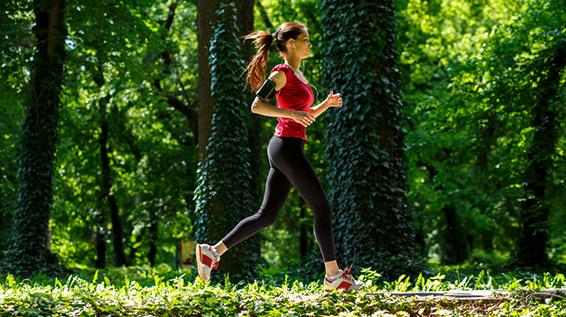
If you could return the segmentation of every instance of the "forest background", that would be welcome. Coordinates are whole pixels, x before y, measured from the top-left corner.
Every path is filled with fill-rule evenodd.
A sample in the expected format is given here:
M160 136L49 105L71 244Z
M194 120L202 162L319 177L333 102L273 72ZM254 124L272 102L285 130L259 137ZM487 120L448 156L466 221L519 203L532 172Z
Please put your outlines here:
M191 1L85 1L51 1L63 4L59 9L45 5L50 1L4 1L0 10L0 244L4 272L23 273L57 270L62 267L94 267L148 265L177 266L179 240L214 243L243 218L256 212L262 202L264 181L269 167L265 149L277 121L248 111L254 95L244 88L244 68L256 50L250 45L242 45L241 36L256 30L274 31L284 21L300 21L309 28L313 54L301 66L314 88L318 104L332 90L343 93L344 107L329 109L306 131L310 141L304 148L332 203L339 263L372 268L388 276L423 271L431 264L549 268L566 263L566 158L565 109L566 3L560 0L432 0L362 1ZM276 223L226 254L221 271L247 277L274 272L322 272L322 261L312 228L313 216L310 207L293 188ZM44 17L61 12L56 36L49 32ZM272 48L267 69L283 61ZM46 94L33 94L46 86Z

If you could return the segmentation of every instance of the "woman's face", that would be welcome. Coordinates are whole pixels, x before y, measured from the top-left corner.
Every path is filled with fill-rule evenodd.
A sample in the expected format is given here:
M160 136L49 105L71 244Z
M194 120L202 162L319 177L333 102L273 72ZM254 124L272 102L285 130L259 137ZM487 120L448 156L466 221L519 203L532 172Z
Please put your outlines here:
M291 48L294 52L296 54L302 58L306 58L309 56L312 45L310 42L310 37L307 30L306 32L306 30L298 36L297 39L291 39L289 40Z

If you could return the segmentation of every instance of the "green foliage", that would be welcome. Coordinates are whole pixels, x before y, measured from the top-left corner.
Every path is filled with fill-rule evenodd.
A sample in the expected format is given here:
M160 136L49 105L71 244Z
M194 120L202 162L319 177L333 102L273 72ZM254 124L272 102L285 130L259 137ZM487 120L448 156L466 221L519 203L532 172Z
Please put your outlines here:
M363 14L377 3L353 2L256 0L254 30L272 30L284 21L300 21L308 26L313 46L311 57L301 67L315 88L318 104L331 88L344 95L344 109L330 109L307 131L311 140L305 149L333 202L354 219L348 220L335 212L334 218L345 226L335 228L338 249L353 244L366 248L364 243L338 241L357 235L367 224L371 235L389 230L381 223L374 225L351 210L376 210L387 201L377 193L391 189L401 196L408 193L408 205L417 219L417 243L432 263L465 263L481 268L480 262L502 265L514 255L525 198L529 196L524 185L526 168L534 161L527 156L536 139L535 107L545 91L556 88L556 97L549 104L556 117L557 132L545 194L545 205L550 207L548 257L566 264L566 193L564 75L548 83L549 63L564 40L564 1L462 0L396 0L395 27L374 18L393 9L379 4L380 14ZM97 107L99 99L110 96L107 115L110 123L109 155L114 182L112 193L116 197L124 229L126 252L132 264L145 264L150 243L157 244L157 262L173 265L175 239L190 239L194 228L191 217L195 207L194 192L198 159L196 122L198 71L197 10L196 1L177 3L171 28L164 28L170 9L169 3L113 1L66 1L67 51L59 121L59 138L54 165L54 196L49 226L52 231L51 247L69 264L93 265L95 257L95 216L108 212L107 203L99 201L100 188ZM7 247L17 203L17 158L34 60L33 1L6 1L0 13L0 149L0 249ZM282 282L284 274L306 282L320 278L323 267L312 229L312 212L293 189L276 223L262 232L261 256L267 260L256 267L264 275ZM399 111L395 129L407 131L405 150L409 169L407 190L388 179L385 171L399 169L371 130L388 127L377 119L383 109ZM222 102L244 110L244 116L219 126L232 130L250 118L241 90L232 86L242 82L243 67L219 44L216 64L219 76L224 70L237 71L217 80ZM216 209L223 228L212 228L210 239L215 240L256 209L235 198L234 215ZM382 78L378 76L391 61L385 47L399 47L398 74ZM275 119L262 117L258 139L267 141L273 132ZM312 251L302 259L299 254L301 226L307 227L307 245ZM384 97L384 89L402 89L401 105ZM160 217L157 241L148 233L152 214ZM267 160L259 160L261 175L253 175L253 181L264 184ZM383 179L377 179L368 167L368 162L380 162ZM93 79L97 67L101 67L105 84L99 88ZM227 153L227 142L217 147L240 161L240 146ZM340 266L351 264L354 258L338 250ZM384 256L377 261L389 264L402 263L407 259ZM395 46L381 41L383 34L396 34ZM271 52L268 69L281 61L276 52ZM357 259L353 269L361 268L372 260ZM109 222L101 228L108 239L112 231ZM258 152L246 154L255 157L265 152L266 141ZM239 183L229 185L227 180L221 187L241 189ZM184 113L173 108L179 105L187 106ZM113 246L108 242L108 254L113 254ZM407 272L396 270L391 278ZM237 130L238 141L246 133ZM332 132L346 129L346 135ZM230 173L228 179L240 181Z
M519 10L519 2L497 1L472 2L464 1L432 1L422 6L420 1L410 1L400 15L402 23L401 39L403 50L400 61L405 71L404 85L406 106L404 111L410 117L407 144L410 172L410 200L421 225L420 229L426 237L432 256L447 261L461 261L472 256L469 252L473 247L482 248L481 241L476 241L478 236L484 236L488 246L509 250L511 241L492 241L490 236L499 231L496 224L503 216L491 208L501 205L496 189L504 178L495 176L500 170L493 168L498 163L487 161L488 167L478 159L482 150L490 152L492 137L487 129L482 136L475 137L476 131L481 132L480 119L472 114L477 107L474 92L464 93L454 86L451 79L463 70L462 64L479 56L492 26L498 22L503 23ZM453 239L451 226L446 217L451 209L465 230L458 232L459 239ZM450 250L465 248L459 259ZM502 221L502 225L512 224ZM499 239L497 233L493 239Z
M126 253L131 264L146 264L149 244L155 243L157 247L156 262L174 264L176 239L187 237L191 231L189 212L193 206L190 192L193 187L197 155L194 150L196 136L191 133L186 118L175 113L166 102L166 97L150 89L148 83L160 79L164 90L179 90L187 84L193 87L194 75L180 68L162 75L163 63L155 56L174 41L177 48L170 53L174 59L189 63L195 58L196 53L192 52L197 32L187 32L183 27L190 28L193 22L194 8L180 4L174 22L180 26L172 30L166 40L160 38L163 32L161 19L168 14L167 5L142 2L130 3L119 2L109 7L107 3L96 1L82 1L71 5L70 28L70 47L67 80L63 97L61 139L58 150L58 172L55 180L57 189L52 220L53 239L52 243L54 250L68 261L93 265L96 255L94 230L98 230L95 217L100 213L108 214L108 202L99 200L101 163L98 139L100 129L97 117L98 99L110 96L108 116L109 124L109 149L110 165L114 183L111 191L117 201L124 230ZM157 239L153 242L149 232L152 212L159 218ZM95 83L96 67L101 67L105 84L99 88ZM112 229L108 221L101 229L109 240ZM184 92L177 98L184 103L183 97L193 98L193 91ZM108 254L113 254L113 246L109 242L107 249ZM108 264L113 262L110 256Z
M419 216L419 222L432 256L447 261L455 261L450 251L457 243L468 250L463 259L473 260L478 251L508 256L514 251L519 224L519 215L523 207L525 167L530 163L527 153L531 147L534 130L531 120L534 107L542 90L540 86L547 73L540 62L547 61L552 52L543 48L557 48L563 37L560 25L565 19L559 1L492 1L427 1L426 6L420 1L407 1L400 14L402 47L401 64L404 68L405 112L410 119L407 145L410 170L410 201ZM564 186L550 185L547 189L547 201L551 207L551 219L559 219L564 213L564 204L560 203ZM553 155L554 167L550 168L553 184L561 184L563 179L561 146L564 138L562 132ZM448 209L454 209L460 224L466 230L455 239L450 236L455 230L446 218ZM551 225L551 235L558 241L562 226L555 220ZM556 122L563 122L564 111L556 111ZM563 78L559 85L563 87Z
M503 25L495 30L481 59L475 63L472 72L463 73L460 81L469 92L473 85L483 106L477 112L491 118L496 127L495 132L501 139L506 139L509 147L522 148L523 154L521 165L511 164L517 175L514 179L519 198L514 203L521 209L518 213L521 230L517 239L517 253L515 257L524 264L544 264L546 257L544 250L547 241L549 212L564 214L563 204L556 204L552 197L556 197L553 192L560 189L553 184L564 177L559 168L566 161L564 156L559 149L561 132L560 119L564 117L563 107L558 106L564 104L566 51L566 33L563 28L566 15L563 9L563 1L546 0L531 2L527 10L516 18L512 24ZM508 133L513 130L525 131L520 134ZM462 80L464 76L469 80Z

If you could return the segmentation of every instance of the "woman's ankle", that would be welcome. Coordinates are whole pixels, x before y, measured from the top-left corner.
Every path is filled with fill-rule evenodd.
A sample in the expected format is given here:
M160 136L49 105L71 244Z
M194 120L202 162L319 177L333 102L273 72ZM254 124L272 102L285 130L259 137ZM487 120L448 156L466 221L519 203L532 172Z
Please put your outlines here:
M329 261L325 261L325 270L327 275L329 276L336 275L340 270L339 268L336 260L331 260Z
M220 256L225 253L228 249L224 244L222 241L221 241L214 245L214 247Z
M327 271L326 274L328 277L333 277L337 276L340 272L340 270L336 271Z

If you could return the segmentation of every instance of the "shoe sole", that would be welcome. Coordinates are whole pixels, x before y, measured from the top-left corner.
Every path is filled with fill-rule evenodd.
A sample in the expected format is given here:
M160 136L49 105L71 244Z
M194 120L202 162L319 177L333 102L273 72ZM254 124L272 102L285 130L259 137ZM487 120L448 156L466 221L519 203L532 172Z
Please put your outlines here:
M323 290L328 293L333 292L343 292L347 293L351 291L349 291L342 289L343 288L337 289L331 286L325 284L324 286L323 284Z
M204 271L203 267L202 269L201 256L201 247L199 243L198 245L197 243L195 252L197 260L197 265L199 277L204 281L208 281L206 274Z
M328 293L335 291L336 291L336 289L332 287L327 285L323 285L323 290Z
M331 286L324 284L323 286L323 290L326 292L340 291L342 292L349 293L353 292L358 291L364 287L364 286L361 287L357 289L353 288L353 287L349 290L344 290L343 288L337 289Z

